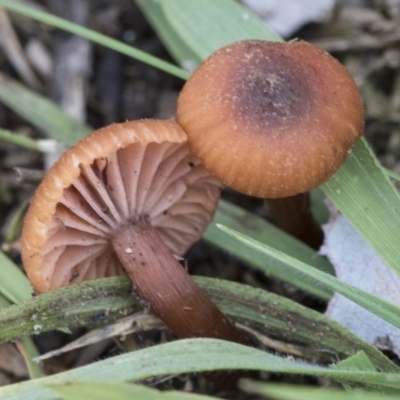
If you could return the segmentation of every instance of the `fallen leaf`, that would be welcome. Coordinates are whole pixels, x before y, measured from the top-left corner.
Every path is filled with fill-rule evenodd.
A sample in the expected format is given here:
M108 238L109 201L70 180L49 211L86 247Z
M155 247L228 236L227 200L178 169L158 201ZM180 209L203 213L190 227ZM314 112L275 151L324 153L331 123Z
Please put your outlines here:
M338 278L345 282L392 303L400 306L400 277L384 263L375 252L355 230L343 216L336 213L324 227L325 241L320 251L324 255L330 260L334 267ZM390 350L400 357L400 330L392 325L339 294L335 293L328 305L326 315L346 327L352 332L365 341L383 350Z
M37 362L53 357L78 348L95 344L112 337L120 336L124 336L132 333L144 331L152 329L161 329L163 326L162 321L150 314L138 313L131 316L119 320L112 324L93 330L70 343L58 349L46 353L34 359Z
M0 370L4 371L15 376L19 378L27 378L28 374L27 368L24 359L14 345L10 343L7 343L0 345Z
M311 4L309 0L282 0L278 1L274 0L241 0L244 4L255 12L274 30L283 37L287 37L291 35L304 25L311 22L322 22L332 11L335 4L335 0L322 0L316 1Z

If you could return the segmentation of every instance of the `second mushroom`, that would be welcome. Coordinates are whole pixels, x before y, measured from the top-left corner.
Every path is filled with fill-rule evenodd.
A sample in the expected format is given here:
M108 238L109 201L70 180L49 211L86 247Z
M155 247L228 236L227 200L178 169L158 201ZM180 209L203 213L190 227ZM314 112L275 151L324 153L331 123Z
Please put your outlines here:
M320 228L315 222L309 209L307 192L327 181L344 162L355 142L363 134L364 116L362 100L354 79L338 61L323 50L303 41L277 42L258 40L243 40L221 48L207 58L192 75L185 85L178 99L177 120L187 134L190 150L199 157L209 171L226 185L244 194L268 199L271 217L279 226L316 249L321 245L323 236Z
M213 217L219 197L220 183L207 172L197 158L189 153L184 132L174 121L143 120L112 125L94 132L66 152L46 175L34 197L24 223L22 241L22 255L24 266L36 292L41 293L80 281L126 273L130 276L137 294L160 319L179 337L210 337L245 343L246 340L229 319L223 315L196 284L177 260L201 235Z

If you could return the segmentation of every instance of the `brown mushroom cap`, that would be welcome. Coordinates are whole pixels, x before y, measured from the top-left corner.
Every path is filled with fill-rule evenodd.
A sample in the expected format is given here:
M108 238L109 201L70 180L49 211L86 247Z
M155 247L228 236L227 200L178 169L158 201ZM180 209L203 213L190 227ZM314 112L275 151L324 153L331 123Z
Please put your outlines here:
M197 69L182 90L178 102L177 120L186 132L191 151L199 157L209 171L225 184L239 191L253 196L274 198L290 196L307 191L325 182L344 161L355 140L362 135L364 120L362 101L354 80L338 61L321 49L302 41L286 43L247 40L224 47L213 54Z
M66 152L48 172L33 198L24 223L21 249L24 266L35 290L42 293L78 281L124 273L121 265L110 244L110 236L129 219L146 216L173 253L182 255L192 243L199 239L213 216L219 197L219 182L207 172L196 157L189 153L186 143L186 135L175 121L142 120L111 125L92 133Z

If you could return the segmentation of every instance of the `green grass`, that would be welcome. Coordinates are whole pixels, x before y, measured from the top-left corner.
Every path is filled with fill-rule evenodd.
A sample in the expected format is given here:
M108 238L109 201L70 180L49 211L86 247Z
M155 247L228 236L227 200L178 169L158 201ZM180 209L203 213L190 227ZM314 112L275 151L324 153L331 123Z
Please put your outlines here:
M32 374L36 379L0 388L0 399L36 399L77 398L80 392L93 399L107 398L107 393L113 393L117 399L135 395L144 398L200 399L205 397L179 393L165 394L139 386L123 384L123 380L134 380L186 372L220 369L251 369L305 375L329 377L347 388L347 392L267 385L248 381L242 383L242 390L283 399L322 398L336 400L357 398L374 399L390 399L400 395L400 370L381 353L324 316L282 297L243 285L197 277L198 282L218 306L234 320L273 338L279 338L286 343L297 343L306 362L294 361L285 356L269 354L257 349L206 339L188 340L157 346L104 360L79 369L38 379L40 371ZM205 240L246 262L250 267L293 284L326 301L335 290L398 327L400 323L398 308L334 278L330 264L310 249L249 212L222 201L214 221L205 234ZM54 329L69 330L79 326L95 326L96 317L113 307L114 313L106 319L110 324L120 315L141 308L129 297L130 285L124 278L112 278L64 288L32 299L30 286L20 268L0 252L0 342ZM191 2L184 0L140 0L138 4L179 66L192 68L213 51L226 44L245 38L280 40L278 36L264 25L257 17L233 0L198 0ZM400 272L400 257L398 249L400 226L400 199L390 180L397 177L383 169L365 141L360 140L342 167L321 189L386 263L396 272ZM89 132L90 127L70 119L54 104L15 81L1 77L0 100L41 131L43 135L71 145ZM181 78L186 79L190 74L180 67L166 62L105 36L29 7L17 1L0 0L0 6L39 21L77 34ZM0 130L0 139L36 151L36 142ZM216 224L223 225L224 235ZM28 353L33 355L36 350L31 348ZM104 294L99 302L97 293ZM77 300L83 307L75 307Z

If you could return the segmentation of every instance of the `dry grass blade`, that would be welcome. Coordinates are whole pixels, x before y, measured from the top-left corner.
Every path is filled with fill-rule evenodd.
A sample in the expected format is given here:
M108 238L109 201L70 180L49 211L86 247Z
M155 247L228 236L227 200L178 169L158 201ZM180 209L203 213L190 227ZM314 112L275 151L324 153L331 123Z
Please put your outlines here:
M152 329L162 329L164 326L160 320L152 315L140 313L121 319L114 323L101 328L96 329L82 336L78 339L61 348L46 353L40 356L35 358L36 362L42 361L52 357L54 357L69 351L86 346L97 343L104 340L118 336L121 336Z
M0 45L4 52L27 85L36 90L41 90L42 85L36 76L31 67L22 47L21 46L17 36L13 28L7 13L5 10L0 8Z

